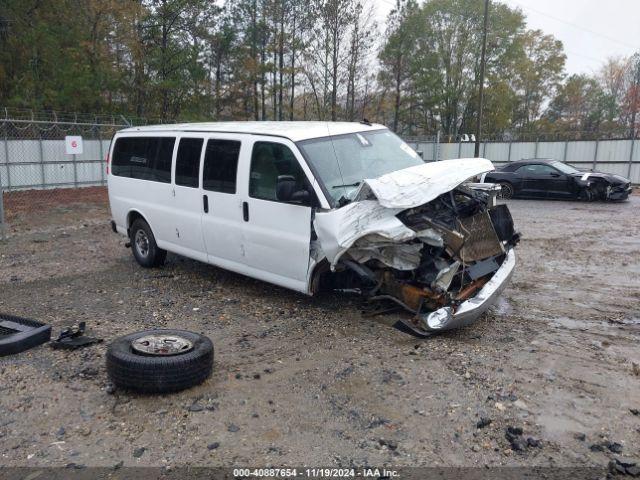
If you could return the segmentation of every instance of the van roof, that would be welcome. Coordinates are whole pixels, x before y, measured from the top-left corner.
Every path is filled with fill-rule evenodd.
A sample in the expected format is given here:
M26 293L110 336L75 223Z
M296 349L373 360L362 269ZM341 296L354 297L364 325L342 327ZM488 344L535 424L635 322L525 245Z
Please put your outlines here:
M359 132L371 131L387 128L379 124L369 124L353 122L284 121L249 121L245 122L211 122L153 125L126 128L117 133L182 131L187 132L217 132L254 134L284 137L295 142L308 139Z

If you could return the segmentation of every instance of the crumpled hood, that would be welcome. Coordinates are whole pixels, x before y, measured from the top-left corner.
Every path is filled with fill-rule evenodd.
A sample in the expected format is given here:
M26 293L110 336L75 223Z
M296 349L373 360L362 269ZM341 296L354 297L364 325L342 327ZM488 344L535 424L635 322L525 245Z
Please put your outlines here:
M315 212L314 227L323 251L333 269L341 256L358 240L370 234L394 242L405 242L416 237L416 232L404 225L396 216L400 211L425 204L456 187L470 178L494 170L493 164L489 160L481 158L467 158L428 163L392 172L375 179L365 179L352 202L341 208L325 212Z
M458 159L427 163L392 172L375 179L365 179L359 190L354 197L355 201L370 198L372 193L383 207L407 209L422 205L453 189L469 178L494 170L494 166L488 159L480 158L463 158Z

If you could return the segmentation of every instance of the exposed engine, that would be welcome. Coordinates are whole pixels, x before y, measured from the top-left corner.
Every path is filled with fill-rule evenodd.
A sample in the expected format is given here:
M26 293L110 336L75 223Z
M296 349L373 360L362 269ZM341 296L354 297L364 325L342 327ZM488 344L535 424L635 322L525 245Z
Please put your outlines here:
M356 289L373 301L393 302L416 316L448 306L455 310L458 305L475 295L489 280L502 263L508 250L517 244L520 236L514 230L512 218L506 205L495 206L494 192L475 190L464 184L421 206L401 211L395 215L413 234L402 236L409 239L400 242L377 234L369 234L358 239L338 261L334 274L324 280L324 286L333 289ZM420 329L418 321L409 323L410 328Z

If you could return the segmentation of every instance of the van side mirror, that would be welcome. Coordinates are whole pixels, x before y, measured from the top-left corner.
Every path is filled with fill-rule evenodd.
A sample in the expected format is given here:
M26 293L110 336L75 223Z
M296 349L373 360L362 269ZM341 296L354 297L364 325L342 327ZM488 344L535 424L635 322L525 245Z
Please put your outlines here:
M297 186L297 183L294 176L290 175L281 175L277 177L276 192L276 196L279 201L288 202L294 202L306 205L310 205L311 195L309 191L305 189L300 190L296 190Z
M294 192L292 196L290 201L303 205L310 206L311 196L309 192L310 191L305 190L299 190L295 192Z

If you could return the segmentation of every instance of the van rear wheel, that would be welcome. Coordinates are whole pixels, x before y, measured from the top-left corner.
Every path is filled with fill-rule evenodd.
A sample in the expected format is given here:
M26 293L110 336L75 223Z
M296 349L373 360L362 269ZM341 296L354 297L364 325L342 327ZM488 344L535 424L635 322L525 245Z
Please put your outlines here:
M138 217L133 223L130 229L130 241L133 254L137 262L143 267L148 268L157 267L163 265L167 254L166 250L160 249L156 243L154 235L146 221Z

